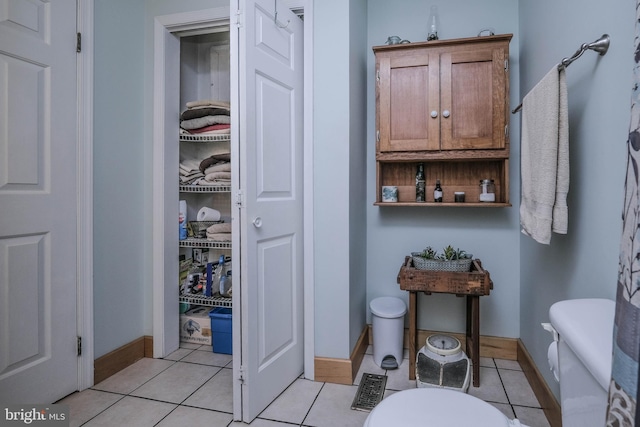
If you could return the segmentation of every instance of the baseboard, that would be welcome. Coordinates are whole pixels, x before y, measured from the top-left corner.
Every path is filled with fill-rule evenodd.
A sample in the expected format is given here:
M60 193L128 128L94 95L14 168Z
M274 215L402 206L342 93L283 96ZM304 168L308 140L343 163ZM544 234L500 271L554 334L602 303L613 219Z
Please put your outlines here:
M318 357L314 357L314 373L315 381L352 385L356 376L369 343L368 334L368 327L365 327L362 332L351 354L349 359L342 359Z
M94 384L97 384L139 360L145 357L153 357L153 337L149 336L145 336L137 339L94 360Z
M561 407L544 379L537 368L532 358L521 340L517 341L517 359L540 404L551 427L562 427Z

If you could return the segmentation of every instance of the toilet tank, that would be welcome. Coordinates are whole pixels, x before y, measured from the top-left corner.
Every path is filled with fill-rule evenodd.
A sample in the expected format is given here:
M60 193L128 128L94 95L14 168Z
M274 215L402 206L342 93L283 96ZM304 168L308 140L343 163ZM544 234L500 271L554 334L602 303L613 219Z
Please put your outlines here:
M550 307L549 314L551 324L558 334L558 364L563 427L575 427L604 426L605 422L612 362L613 329L615 308L614 301L603 299L577 299L557 302Z

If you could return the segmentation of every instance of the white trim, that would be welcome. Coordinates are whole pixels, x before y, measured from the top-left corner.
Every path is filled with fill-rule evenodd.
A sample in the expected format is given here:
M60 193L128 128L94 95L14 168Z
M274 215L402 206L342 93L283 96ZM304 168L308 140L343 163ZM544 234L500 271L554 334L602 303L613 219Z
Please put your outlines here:
M304 241L304 364L304 377L313 381L315 368L314 362L315 350L315 320L314 245L314 187L313 178L314 174L313 141L313 16L313 0L307 0L303 6L305 18L304 25L304 178L304 221L303 225Z
M77 105L78 109L77 146L78 221L77 228L77 334L82 337L82 354L78 361L78 391L93 386L94 376L93 282L93 70L94 66L93 47L94 0L78 0L77 31L82 34L82 49L77 58Z
M153 357L157 358L166 356L164 348L165 339L164 328L165 324L164 273L164 186L164 128L163 124L164 106L164 38L165 28L157 18L154 22L154 76L153 84L154 88L153 117L153 163L152 172L153 176L152 203L154 215L152 221L152 271L153 293L152 297L153 305Z

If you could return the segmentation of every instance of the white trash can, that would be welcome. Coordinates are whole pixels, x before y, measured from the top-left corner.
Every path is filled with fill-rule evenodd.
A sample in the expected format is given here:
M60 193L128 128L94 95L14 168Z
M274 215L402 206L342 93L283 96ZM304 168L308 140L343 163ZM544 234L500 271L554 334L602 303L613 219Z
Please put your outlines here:
M395 369L402 363L403 353L404 317L407 310L405 303L400 298L390 297L380 297L370 301L370 307L372 314L373 342L373 357L376 364L384 369Z

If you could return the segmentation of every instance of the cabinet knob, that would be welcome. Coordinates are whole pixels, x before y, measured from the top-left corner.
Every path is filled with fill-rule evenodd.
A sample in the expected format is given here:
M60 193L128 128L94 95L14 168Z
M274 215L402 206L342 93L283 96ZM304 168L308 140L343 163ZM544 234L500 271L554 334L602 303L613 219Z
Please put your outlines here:
M444 118L448 118L450 115L450 111L448 110L444 110L443 112L443 116Z
M253 224L256 228L260 228L262 225L262 221L261 217L257 217L253 220Z
M435 110L431 111L431 114L430 114L432 118L437 118L438 114L439 113Z

